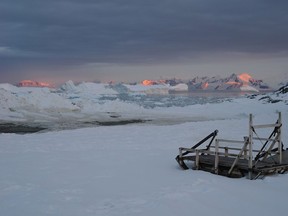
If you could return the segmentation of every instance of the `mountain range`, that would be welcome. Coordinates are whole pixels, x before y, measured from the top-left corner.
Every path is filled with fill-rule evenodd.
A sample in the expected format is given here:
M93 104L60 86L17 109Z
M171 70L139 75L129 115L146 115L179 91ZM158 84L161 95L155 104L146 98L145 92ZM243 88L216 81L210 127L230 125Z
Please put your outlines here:
M182 80L170 79L172 80L167 80L164 82L172 86L172 91L191 91L189 92L198 91L247 91L254 92L273 91L273 89L266 83L261 80L257 80L252 78L252 76L246 73L238 74L233 74L225 78L218 76L210 77L204 76L206 77L196 77L188 81L184 82ZM182 85L186 83L186 86Z
M200 77L196 77L187 81L188 80L175 79L149 80L145 80L140 83L126 84L124 85L136 86L134 85L147 86L152 86L160 88L165 88L169 90L169 92L182 92L205 91L236 91L255 92L272 91L273 89L266 83L262 80L253 79L252 76L246 73L240 74L233 74L225 78L219 76L207 77L208 76ZM47 87L54 88L53 86L47 83L28 80L24 80L17 84L17 86L22 87ZM114 83L109 85L119 85Z
M223 91L227 90L232 91L256 91L254 92L261 91L271 91L272 89L269 85L263 82L263 80L259 80L253 79L250 75L246 73L243 73L238 75L234 74L230 76L225 78L215 77L210 78L206 77L200 78L196 78L192 80L188 83L189 89L190 90L218 90Z

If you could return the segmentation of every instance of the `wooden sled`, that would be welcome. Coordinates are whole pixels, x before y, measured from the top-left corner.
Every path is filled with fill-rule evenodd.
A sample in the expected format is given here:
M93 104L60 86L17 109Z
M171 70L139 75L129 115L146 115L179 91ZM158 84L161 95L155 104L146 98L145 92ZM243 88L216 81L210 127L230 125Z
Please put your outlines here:
M216 130L200 141L197 144L190 148L179 147L179 155L177 155L176 160L182 169L190 169L184 161L191 161L193 164L192 169L197 170L201 170L229 177L241 177L246 176L250 179L255 179L277 173L282 174L288 172L288 150L284 150L281 138L281 130L282 126L281 117L281 113L279 113L278 121L274 124L254 125L252 117L250 113L249 124L249 136L245 137L243 141L230 140L222 139L215 139L219 132ZM260 138L255 130L257 129L273 127L274 129L268 138ZM256 141L259 142L263 145L259 150L253 148ZM207 141L211 139L206 148L201 148L201 145ZM212 145L214 138L216 144Z

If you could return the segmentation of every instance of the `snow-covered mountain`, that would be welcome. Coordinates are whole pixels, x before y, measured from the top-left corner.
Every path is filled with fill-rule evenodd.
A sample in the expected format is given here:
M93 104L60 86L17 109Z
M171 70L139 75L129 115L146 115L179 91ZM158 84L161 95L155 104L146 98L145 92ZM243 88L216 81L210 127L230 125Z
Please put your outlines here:
M187 81L179 79L153 80L145 80L138 85L147 86L154 86L154 88L165 88L169 87L169 92L171 93L184 92L207 91L211 92L215 91L244 92L261 92L274 91L271 87L262 80L257 80L247 73L240 74L233 74L229 76L224 78L219 76L207 77L208 76L200 77L196 77Z
M277 103L282 102L286 104L288 104L288 83L287 85L283 86L276 91L268 94L260 95L253 95L249 96L249 98L256 99L264 103Z
M190 91L197 91L201 90L210 91L246 91L251 92L272 91L272 88L269 87L269 85L260 80L253 79L250 75L246 73L243 73L238 75L234 74L230 76L225 78L217 77L197 77L193 79L188 82L189 90Z
M94 85L95 83L84 82L76 85L71 81L67 82L60 87L60 90L65 91L73 92L82 91L91 91L96 92L99 94L131 93L144 94L165 94L181 92L209 91L210 92L216 91L226 92L224 91L233 92L270 92L274 90L262 80L257 80L252 78L252 76L246 73L241 74L233 74L229 76L224 78L219 76L207 77L208 76L200 77L196 77L187 81L179 79L144 80L140 83L126 84L122 83L110 84L104 84L98 83L98 85ZM18 87L43 87L54 88L53 86L47 83L28 80L24 80L17 84ZM284 84L280 86L279 87L283 86ZM98 91L102 91L101 93Z
M53 88L54 86L48 83L44 82L40 82L29 80L24 80L20 81L17 85L17 86L22 87L44 87Z

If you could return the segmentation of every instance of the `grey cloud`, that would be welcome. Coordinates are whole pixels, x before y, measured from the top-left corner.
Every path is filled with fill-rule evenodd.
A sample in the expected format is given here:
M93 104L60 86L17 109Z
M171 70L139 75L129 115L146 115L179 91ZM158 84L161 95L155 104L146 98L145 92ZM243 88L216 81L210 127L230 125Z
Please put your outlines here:
M41 63L46 61L49 63L60 59L64 61L81 63L90 62L140 62L146 59L165 60L183 56L215 52L237 52L274 53L288 50L288 30L286 26L288 21L287 9L288 5L287 1L258 0L251 1L245 0L172 0L94 0L37 0L2 0L0 4L0 47L8 47L13 50L17 50L23 53L39 53L38 57L29 56L34 60ZM13 60L21 62L21 58L17 57ZM26 56L22 61L28 61Z

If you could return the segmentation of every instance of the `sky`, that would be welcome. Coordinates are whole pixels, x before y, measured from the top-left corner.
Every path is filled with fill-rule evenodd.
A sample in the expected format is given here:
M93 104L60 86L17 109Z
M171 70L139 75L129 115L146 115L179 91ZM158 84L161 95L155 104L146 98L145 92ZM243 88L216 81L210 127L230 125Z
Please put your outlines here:
M264 80L269 83L276 83L284 80L288 81L288 0L282 0L145 0L0 0L0 82L16 83L24 79L29 79L54 83L61 83L69 80L78 81L136 81L146 79L175 78L189 79L198 76L212 76L216 75L227 76L233 73L239 74L245 72L250 74L255 78Z

